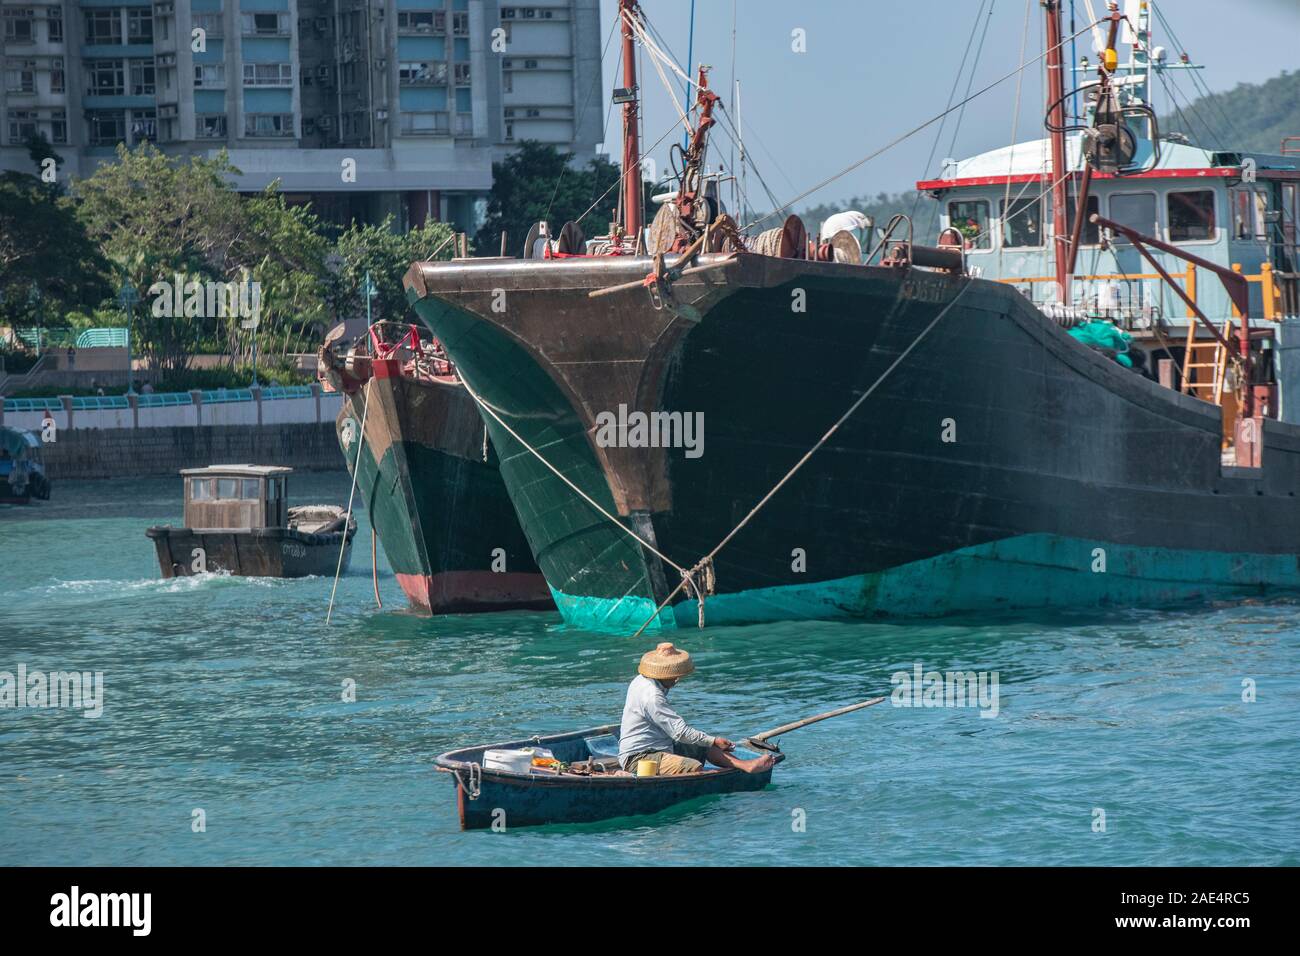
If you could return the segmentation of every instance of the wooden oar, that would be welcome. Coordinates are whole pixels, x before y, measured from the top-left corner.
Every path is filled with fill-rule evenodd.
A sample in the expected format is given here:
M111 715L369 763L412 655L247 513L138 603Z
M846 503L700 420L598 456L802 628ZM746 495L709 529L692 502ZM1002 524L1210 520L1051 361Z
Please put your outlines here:
M888 698L881 696L799 720L753 736L746 739L743 743L750 744L756 749L774 751L779 750L775 745L767 743L769 739L809 725L827 719L848 713L881 703Z

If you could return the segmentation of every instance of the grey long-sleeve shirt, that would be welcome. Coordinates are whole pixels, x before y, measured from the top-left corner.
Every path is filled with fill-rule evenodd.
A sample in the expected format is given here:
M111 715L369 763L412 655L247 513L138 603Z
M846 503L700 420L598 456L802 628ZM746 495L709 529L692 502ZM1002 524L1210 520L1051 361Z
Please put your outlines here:
M661 682L639 675L630 682L621 722L619 746L619 762L625 764L628 758L648 751L672 752L674 741L707 747L712 745L715 738L691 727L667 703L667 690Z

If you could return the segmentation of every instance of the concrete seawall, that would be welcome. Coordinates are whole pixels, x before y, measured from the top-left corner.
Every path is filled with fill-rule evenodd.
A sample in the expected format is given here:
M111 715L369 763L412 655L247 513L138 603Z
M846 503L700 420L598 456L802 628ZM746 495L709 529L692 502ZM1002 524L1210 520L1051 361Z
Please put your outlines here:
M337 442L333 421L318 423L286 423L270 425L213 425L136 428L59 430L56 441L42 446L47 475L54 481L62 479L86 479L175 474L179 469L229 463L248 463L287 466L302 470L338 470L346 466Z

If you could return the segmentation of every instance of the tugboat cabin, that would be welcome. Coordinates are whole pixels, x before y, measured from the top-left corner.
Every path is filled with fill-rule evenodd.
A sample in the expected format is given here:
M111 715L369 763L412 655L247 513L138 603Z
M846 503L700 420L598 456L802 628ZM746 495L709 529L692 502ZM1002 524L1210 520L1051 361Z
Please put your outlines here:
M182 470L184 485L184 526L193 529L241 529L284 528L288 526L287 479L293 469L287 467L235 464Z

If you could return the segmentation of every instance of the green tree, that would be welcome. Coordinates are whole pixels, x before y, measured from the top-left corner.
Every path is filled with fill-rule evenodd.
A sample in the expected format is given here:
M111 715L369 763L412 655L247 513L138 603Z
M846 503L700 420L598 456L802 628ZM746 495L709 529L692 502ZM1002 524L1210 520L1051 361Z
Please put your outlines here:
M507 235L507 255L519 255L529 229L538 221L547 221L554 236L567 221L578 221L589 237L607 234L609 224L616 218L619 198L620 167L599 156L580 169L571 165L571 154L561 152L554 145L525 140L504 161L493 163L493 185L489 196L486 221L477 233L477 246L491 256L500 251L502 231ZM654 209L647 209L646 223L653 219ZM642 183L643 198L647 192L646 184Z
M0 174L0 323L19 328L60 325L62 314L83 304L99 302L111 292L108 280L109 267L69 206L61 201L59 184L43 182L39 176L13 171ZM28 141L28 151L39 174L46 156L58 157L41 136Z
M168 315L157 300L179 274L189 281L257 282L261 287L259 345L264 356L278 344L281 354L310 330L324 326L327 314L324 286L327 243L316 218L307 208L287 205L275 182L255 197L240 197L230 182L239 173L223 151L215 158L170 158L146 142L131 151L119 144L117 162L101 165L93 175L76 183L73 192L77 212L87 231L114 266L118 281L129 281L142 299L132 312L132 323L141 353L155 369L176 370L188 367L191 356L205 344L230 354L232 364L250 353L253 337L236 316L205 315Z
M392 216L380 223L364 225L354 223L339 236L336 247L339 263L335 276L332 296L336 313L341 317L358 317L367 314L362 288L365 276L368 272L377 292L371 302L371 313L374 320L412 321L402 281L411 264L432 258L449 259L455 254L454 229L449 223L429 222L404 234L394 232Z

